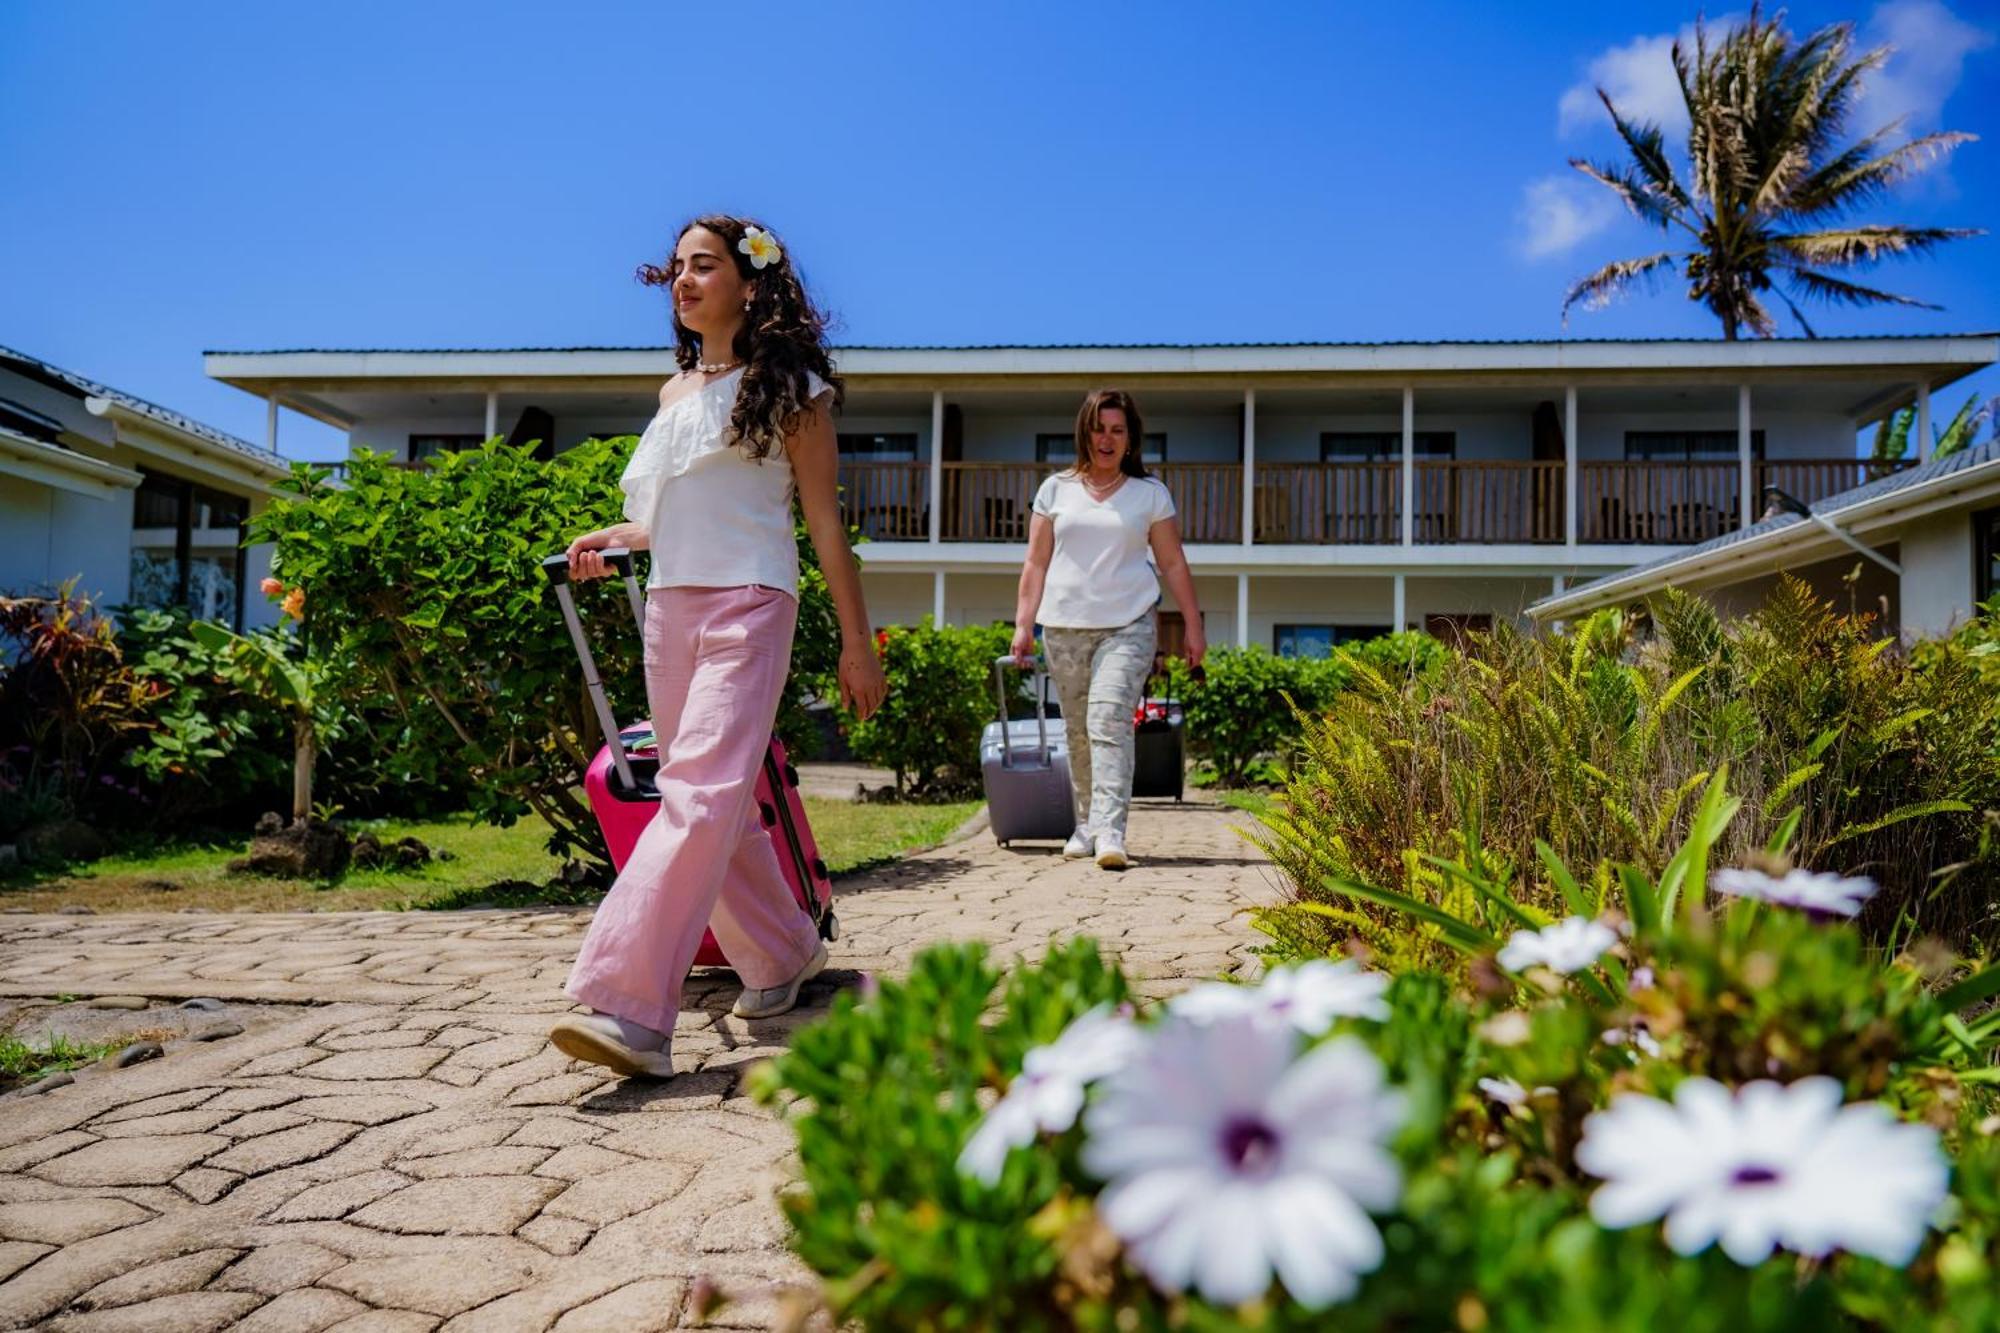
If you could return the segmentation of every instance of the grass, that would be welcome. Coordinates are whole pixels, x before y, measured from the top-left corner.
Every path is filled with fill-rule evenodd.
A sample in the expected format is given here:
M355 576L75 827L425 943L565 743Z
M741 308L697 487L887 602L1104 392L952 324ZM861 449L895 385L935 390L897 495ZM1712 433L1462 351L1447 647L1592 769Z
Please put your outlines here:
M0 1090L34 1081L50 1073L77 1068L92 1063L119 1048L121 1043L86 1043L51 1034L44 1045L37 1048L11 1035L0 1035Z
M1260 817L1273 810L1280 798L1279 794L1253 789L1219 790L1215 793L1219 801L1226 806Z
M44 878L17 871L0 883L0 906L42 911L81 904L102 913L200 908L216 911L329 911L591 903L595 892L543 887L560 866L543 848L546 830L539 820L525 820L506 830L473 823L461 816L433 821L383 820L358 824L386 842L411 835L455 857L410 870L352 870L334 882L319 883L230 874L225 867L248 847L184 845L115 855ZM911 849L940 841L978 809L978 802L931 805L858 804L809 796L804 801L822 854L835 878L893 859Z

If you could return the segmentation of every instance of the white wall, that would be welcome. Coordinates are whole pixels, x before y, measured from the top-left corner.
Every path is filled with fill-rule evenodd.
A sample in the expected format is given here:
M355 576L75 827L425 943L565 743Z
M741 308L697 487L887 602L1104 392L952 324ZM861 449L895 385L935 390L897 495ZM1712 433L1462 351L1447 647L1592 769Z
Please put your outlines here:
M964 461L1034 461L1037 435L1056 434L1073 441L1076 413L1020 414L965 408L963 412L964 434ZM1147 413L1142 421L1146 434L1167 434L1167 462L1235 462L1238 456L1238 417L1234 410L1221 413ZM1073 458L1073 445L1065 445L1061 467Z
M1973 523L1969 514L1961 510L1932 516L1904 525L1899 535L1901 578L1901 631L1905 638L1942 636L1969 619L1974 612L1976 543Z
M1580 396L1578 415L1579 458L1583 460L1623 460L1626 430L1711 430L1727 432L1733 440L1738 427L1734 406L1710 410L1640 413L1592 410L1587 396ZM1828 458L1841 459L1855 457L1855 434L1851 420L1843 415L1759 411L1753 391L1751 418L1752 429L1764 431L1766 459Z
M80 576L77 587L106 607L128 596L131 535L132 491L120 490L99 498L56 489L18 478L0 476L0 592L46 594L71 577Z
M1285 413L1267 410L1260 400L1257 417L1256 442L1258 462L1319 462L1322 431L1385 433L1401 438L1402 413L1374 414ZM1526 410L1516 414L1426 414L1422 394L1418 393L1414 421L1415 431L1455 431L1456 459L1472 461L1516 459L1525 460L1532 456L1532 417Z

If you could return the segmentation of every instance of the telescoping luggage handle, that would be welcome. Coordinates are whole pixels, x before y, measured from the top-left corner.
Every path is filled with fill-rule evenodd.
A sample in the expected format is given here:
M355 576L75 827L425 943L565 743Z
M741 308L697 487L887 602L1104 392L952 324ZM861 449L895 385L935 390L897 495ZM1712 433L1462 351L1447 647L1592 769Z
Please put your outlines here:
M1012 654L1003 654L994 659L994 674L1002 750L1002 768L1013 768L1014 746L1007 726L1008 722L1005 689L1005 670L1011 666L1021 666ZM1038 763L1045 766L1051 762L1046 713L1049 676L1042 658L1032 658L1033 666L1020 668L1033 671L1040 677L1041 689L1034 695L1038 742L1037 757Z
M556 555L540 561L541 569L552 585L583 669L585 684L603 734L607 739L614 769L622 788L629 792L635 790L636 782L620 736L620 731L611 708L576 608L570 585L569 561L567 555ZM632 555L628 548L614 547L600 551L606 562L622 574L635 618L643 630L645 601L634 572Z

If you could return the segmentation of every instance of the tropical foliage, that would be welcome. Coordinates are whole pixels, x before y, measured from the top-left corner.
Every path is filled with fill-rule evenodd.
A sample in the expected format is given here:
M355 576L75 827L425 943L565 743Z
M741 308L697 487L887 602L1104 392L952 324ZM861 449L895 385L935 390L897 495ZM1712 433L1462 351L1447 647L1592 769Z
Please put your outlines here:
M1855 55L1851 24L1832 24L1796 41L1784 28L1782 13L1767 20L1754 5L1748 18L1712 45L1705 26L1698 24L1693 50L1676 40L1671 56L1689 120L1684 175L1661 126L1628 118L1601 88L1598 93L1629 156L1618 164L1572 159L1573 167L1613 191L1636 218L1681 241L1679 247L1609 264L1572 285L1563 306L1600 307L1636 283L1680 269L1691 297L1715 314L1727 339L1775 334L1778 324L1766 300L1774 293L1808 334L1813 332L1798 304L1934 306L1839 276L1837 272L1928 251L1946 241L1978 233L1968 229L1849 222L1849 216L1974 136L1942 131L1899 142L1900 125L1886 125L1848 141L1847 129L1866 83L1889 55L1886 48Z

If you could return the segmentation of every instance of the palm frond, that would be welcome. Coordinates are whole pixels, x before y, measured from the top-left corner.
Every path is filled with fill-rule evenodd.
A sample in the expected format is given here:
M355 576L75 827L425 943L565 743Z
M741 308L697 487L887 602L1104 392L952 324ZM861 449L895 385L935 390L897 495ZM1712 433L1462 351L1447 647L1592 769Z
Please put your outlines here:
M1616 193L1631 213L1642 221L1664 230L1677 223L1692 233L1697 230L1680 216L1681 208L1686 206L1684 196L1677 200L1662 200L1647 180L1639 179L1633 171L1591 162L1580 158L1571 158L1570 166Z
M1965 132L1943 131L1925 135L1878 155L1871 155L1880 142L1893 133L1893 125L1870 136L1803 178L1787 202L1789 211L1803 218L1844 211L1874 200L1899 183L1931 167L1964 143L1975 142L1979 136Z
M1673 252L1661 252L1647 257L1612 262L1573 284L1565 296L1562 307L1565 325L1570 308L1580 302L1588 309L1600 309L1609 304L1634 282L1653 278L1662 267L1670 267L1677 257Z
M1942 307L1915 299L1851 283L1811 269L1791 268L1785 274L1803 296L1836 305L1892 304L1939 311Z
M1944 242L1984 233L1978 229L1913 227L1891 224L1884 224L1805 233L1778 233L1768 236L1768 242L1779 264L1850 265L1876 262L1884 258L1927 251Z
M1631 153L1634 161L1649 182L1653 192L1683 207L1689 206L1690 201L1675 172L1666 150L1664 136L1658 125L1648 122L1633 122L1623 116L1605 90L1598 88L1598 95L1612 120L1614 128Z

